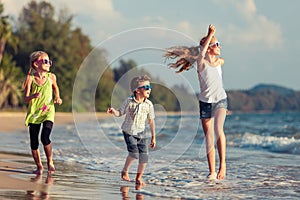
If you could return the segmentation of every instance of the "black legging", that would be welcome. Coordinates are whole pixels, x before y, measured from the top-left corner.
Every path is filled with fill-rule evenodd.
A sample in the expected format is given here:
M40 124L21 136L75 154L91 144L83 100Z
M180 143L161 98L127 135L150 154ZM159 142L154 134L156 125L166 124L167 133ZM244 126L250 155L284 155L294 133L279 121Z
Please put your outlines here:
M39 135L41 124L34 124L30 123L29 125L30 141L31 149L33 150L37 150L39 145ZM44 146L45 146L51 143L50 136L52 130L53 124L53 122L49 121L44 121L43 124L41 135L41 141Z

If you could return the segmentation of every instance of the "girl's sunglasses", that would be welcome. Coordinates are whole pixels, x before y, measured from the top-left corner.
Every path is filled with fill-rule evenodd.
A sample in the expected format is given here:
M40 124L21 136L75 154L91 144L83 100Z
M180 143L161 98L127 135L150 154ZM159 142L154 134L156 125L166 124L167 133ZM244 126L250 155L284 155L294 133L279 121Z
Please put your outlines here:
M138 87L137 89L142 89L142 88L146 90L148 90L152 89L152 85L150 84L151 85L146 85Z
M49 64L51 67L52 63L52 60L45 59L41 59L36 61L37 62L42 62L44 64Z
M216 42L208 45L210 46L208 47L220 47L221 46L220 42Z

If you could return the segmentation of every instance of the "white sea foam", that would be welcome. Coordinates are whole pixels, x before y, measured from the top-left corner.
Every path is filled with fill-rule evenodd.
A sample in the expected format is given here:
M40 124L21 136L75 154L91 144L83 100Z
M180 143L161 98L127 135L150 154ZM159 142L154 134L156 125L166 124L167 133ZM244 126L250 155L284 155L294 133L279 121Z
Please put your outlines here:
M258 135L250 133L245 133L247 134L244 134L241 140L239 145L243 147L253 147L266 148L270 150L270 151L284 153L300 154L300 140L293 137L289 138L290 137L284 137L264 136Z

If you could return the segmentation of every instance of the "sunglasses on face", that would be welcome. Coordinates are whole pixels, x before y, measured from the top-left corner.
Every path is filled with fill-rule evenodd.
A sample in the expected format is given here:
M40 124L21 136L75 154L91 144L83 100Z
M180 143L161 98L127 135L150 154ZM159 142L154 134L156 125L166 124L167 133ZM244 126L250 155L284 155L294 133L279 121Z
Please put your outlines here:
M41 59L36 61L37 62L42 62L44 64L49 64L51 67L52 63L52 60L45 59Z
M208 45L210 46L208 47L220 47L221 46L220 42L216 42Z
M150 84L151 85L146 85L138 87L137 89L143 89L148 90L152 89L152 85Z

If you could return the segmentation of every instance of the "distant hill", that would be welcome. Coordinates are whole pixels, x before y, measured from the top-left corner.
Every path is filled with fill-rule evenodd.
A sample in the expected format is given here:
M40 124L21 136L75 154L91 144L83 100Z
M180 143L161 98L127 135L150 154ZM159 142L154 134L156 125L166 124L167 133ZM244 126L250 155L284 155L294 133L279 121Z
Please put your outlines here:
M283 87L276 85L260 84L255 86L249 90L231 90L227 91L228 97L229 106L229 110L236 111L247 112L268 111L272 112L283 111L300 111L300 91L295 91L291 89Z
M260 85L257 85L250 90L250 91L255 92L264 91L266 90L275 92L282 95L286 95L294 93L294 90L284 87L276 85L262 84L258 84Z

